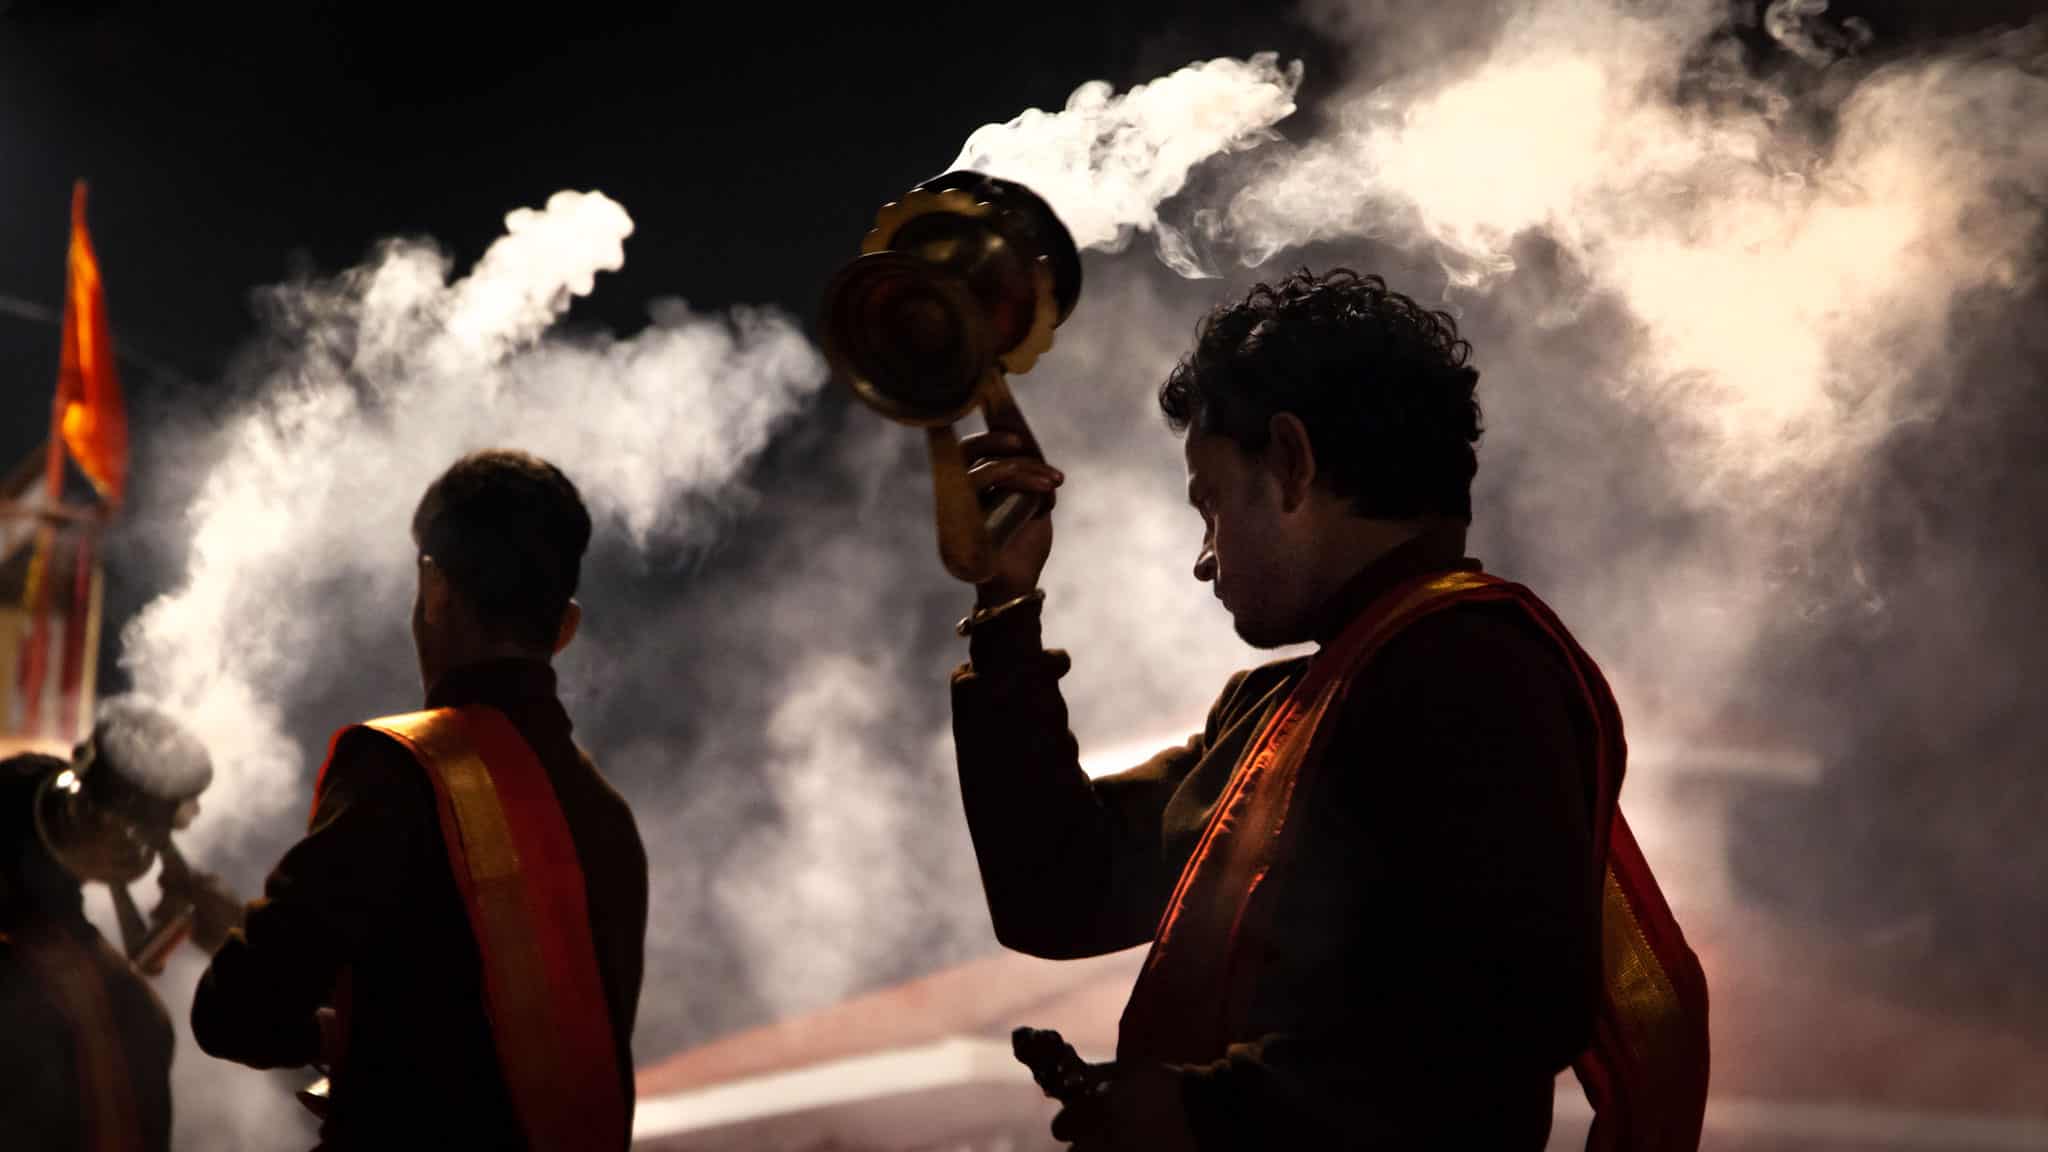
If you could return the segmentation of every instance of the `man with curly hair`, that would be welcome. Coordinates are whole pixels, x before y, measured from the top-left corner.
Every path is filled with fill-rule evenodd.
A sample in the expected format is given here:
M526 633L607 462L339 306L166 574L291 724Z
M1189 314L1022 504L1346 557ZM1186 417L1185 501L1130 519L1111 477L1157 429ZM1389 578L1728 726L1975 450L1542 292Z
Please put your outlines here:
M1041 647L1039 576L1051 549L1051 518L1035 519L1007 545L967 621L971 661L953 675L955 733L964 804L998 939L1027 954L1066 959L1152 945L1122 1020L1116 1061L1066 1100L1053 1132L1085 1149L1544 1148L1558 1073L1574 1066L1596 1109L1594 1148L1693 1148L1706 1090L1705 984L1616 808L1625 751L1618 714L1598 670L1554 614L1526 589L1485 573L1464 551L1481 427L1469 346L1452 321L1368 276L1295 274L1214 311L1158 396L1171 428L1184 434L1188 498L1204 527L1192 574L1211 586L1243 639L1261 649L1315 643L1315 653L1240 672L1225 685L1200 734L1128 771L1092 780L1082 771L1058 686L1069 659ZM968 443L981 490L1054 493L1063 479L1009 436L991 432Z

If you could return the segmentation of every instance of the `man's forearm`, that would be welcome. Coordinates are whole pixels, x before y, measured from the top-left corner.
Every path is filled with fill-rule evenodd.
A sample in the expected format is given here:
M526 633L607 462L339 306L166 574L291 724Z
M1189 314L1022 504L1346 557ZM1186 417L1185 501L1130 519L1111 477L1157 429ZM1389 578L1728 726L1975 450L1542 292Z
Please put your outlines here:
M952 687L955 740L964 806L996 932L1005 945L1030 954L1059 958L1098 954L1139 943L1149 934L1150 922L1127 924L1118 913L1116 855L1124 850L1116 820L1083 771L1057 682L1069 667L1065 654L1045 651L1040 644L1036 606L988 621L972 636L971 665L956 672Z

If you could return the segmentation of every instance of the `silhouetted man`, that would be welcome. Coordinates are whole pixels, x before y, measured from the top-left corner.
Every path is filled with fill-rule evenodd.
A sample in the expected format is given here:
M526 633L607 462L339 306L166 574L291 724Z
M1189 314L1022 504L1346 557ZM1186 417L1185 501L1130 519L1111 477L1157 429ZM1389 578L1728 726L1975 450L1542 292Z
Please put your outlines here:
M633 1093L630 1039L641 982L648 865L630 810L573 741L549 660L575 636L581 612L573 597L592 524L575 486L551 464L523 453L492 451L463 457L427 489L412 520L418 559L412 622L427 710L343 729L321 773L308 835L287 853L200 983L191 1016L196 1040L209 1054L258 1067L327 1066L331 1073L322 1146L335 1148L624 1149L630 1139Z
M1063 959L1152 944L1121 1022L1116 1062L1055 1121L1055 1133L1086 1149L1544 1148L1550 1126L1554 1076L1575 1064L1596 1107L1595 1148L1675 1149L1697 1144L1706 1075L1704 983L1615 808L1624 759L1620 721L1598 669L1533 593L1486 574L1463 553L1480 427L1475 372L1453 323L1366 275L1294 275L1213 312L1159 394L1168 422L1184 433L1188 497L1205 527L1194 568L1254 647L1315 643L1316 653L1241 672L1225 686L1200 734L1124 773L1092 780L1082 771L1058 686L1068 658L1041 648L1039 575L1051 548L1050 519L1035 520L1011 540L967 621L971 663L953 676L955 734L965 807L998 939L1021 952ZM995 432L970 444L981 489L1053 492L1062 477Z
M189 936L206 949L218 947L241 908L215 877L188 871L169 844L169 833L188 824L212 775L211 757L196 738L160 710L131 698L115 698L101 708L90 737L66 758L29 752L0 761L0 1146L25 1152L158 1152L169 1147L172 1113L169 1077L175 1039L170 1019L132 955L154 972L167 952ZM108 884L122 914L123 948L114 948L84 915L84 885L89 882ZM161 854L165 860L158 879L166 897L149 924L128 900L127 886L146 875Z

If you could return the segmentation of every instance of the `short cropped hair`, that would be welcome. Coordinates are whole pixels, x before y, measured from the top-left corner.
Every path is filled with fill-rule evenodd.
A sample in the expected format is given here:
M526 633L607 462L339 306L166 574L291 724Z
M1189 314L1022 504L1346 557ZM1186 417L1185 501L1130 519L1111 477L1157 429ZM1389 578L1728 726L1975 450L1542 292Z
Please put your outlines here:
M490 638L551 649L579 581L580 564L593 530L590 515L575 485L553 464L525 452L487 449L460 458L426 489L412 520L412 536L420 552L434 563L473 610Z

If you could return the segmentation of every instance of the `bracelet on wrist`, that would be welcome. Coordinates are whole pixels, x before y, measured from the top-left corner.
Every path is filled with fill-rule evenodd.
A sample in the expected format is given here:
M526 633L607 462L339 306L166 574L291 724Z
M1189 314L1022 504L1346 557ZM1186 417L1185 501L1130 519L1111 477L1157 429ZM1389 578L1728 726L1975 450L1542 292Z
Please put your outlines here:
M1001 615L1027 604L1043 602L1046 594L1043 589L1034 589L1029 592L990 607L977 609L956 624L956 634L962 637L968 637L974 629Z

